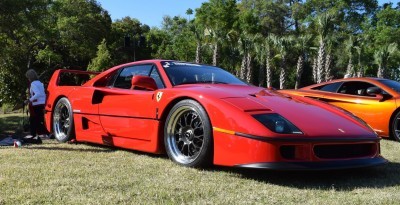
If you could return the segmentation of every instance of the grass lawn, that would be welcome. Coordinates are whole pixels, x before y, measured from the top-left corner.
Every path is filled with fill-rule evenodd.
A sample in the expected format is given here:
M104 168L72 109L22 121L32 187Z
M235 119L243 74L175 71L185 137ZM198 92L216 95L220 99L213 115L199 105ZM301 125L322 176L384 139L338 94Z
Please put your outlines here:
M9 147L0 147L0 204L400 204L400 143L388 140L381 140L382 154L391 162L375 168L322 172L292 172L264 171L218 167L202 170L182 167L174 164L165 156L155 155L87 144L61 144L53 140L44 140L42 145L25 145L19 148ZM9 130L18 125L4 126L5 121L22 117L0 115L0 128L4 132L5 126Z

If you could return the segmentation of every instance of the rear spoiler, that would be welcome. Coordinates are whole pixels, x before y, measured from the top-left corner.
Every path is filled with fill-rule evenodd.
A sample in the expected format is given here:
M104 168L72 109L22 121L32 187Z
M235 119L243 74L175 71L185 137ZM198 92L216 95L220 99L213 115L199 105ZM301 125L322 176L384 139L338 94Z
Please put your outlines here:
M100 72L87 71L75 70L59 69L54 72L51 81L56 80L56 85L59 86L80 86L84 84L95 76L99 74Z

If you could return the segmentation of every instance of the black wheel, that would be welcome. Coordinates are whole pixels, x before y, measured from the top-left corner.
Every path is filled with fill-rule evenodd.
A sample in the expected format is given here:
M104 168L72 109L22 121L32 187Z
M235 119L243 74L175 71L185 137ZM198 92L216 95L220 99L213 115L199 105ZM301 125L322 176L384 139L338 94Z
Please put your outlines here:
M181 165L191 167L205 167L211 165L213 158L213 147L211 127L210 121L206 112L202 106L197 102L193 100L182 100L175 105L171 110L166 120L164 130L164 140L166 151L170 159Z
M400 141L400 111L397 111L394 115L393 119L392 119L390 127L391 135L392 138L397 141Z
M54 109L52 123L53 121L53 130L55 138L60 142L65 142L74 138L74 129L73 116L71 104L67 98L61 98L56 104L55 108Z

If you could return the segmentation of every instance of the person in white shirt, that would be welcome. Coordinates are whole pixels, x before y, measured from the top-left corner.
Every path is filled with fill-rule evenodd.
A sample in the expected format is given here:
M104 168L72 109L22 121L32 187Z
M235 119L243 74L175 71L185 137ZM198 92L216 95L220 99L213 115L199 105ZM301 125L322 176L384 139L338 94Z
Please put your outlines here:
M44 124L44 112L46 97L46 95L43 83L39 81L38 75L35 70L30 69L26 72L26 76L30 82L29 91L29 99L24 103L29 104L29 109L30 115L29 119L30 123L30 133L34 139L35 136L37 140L41 142L39 135L48 135L49 133L46 128Z

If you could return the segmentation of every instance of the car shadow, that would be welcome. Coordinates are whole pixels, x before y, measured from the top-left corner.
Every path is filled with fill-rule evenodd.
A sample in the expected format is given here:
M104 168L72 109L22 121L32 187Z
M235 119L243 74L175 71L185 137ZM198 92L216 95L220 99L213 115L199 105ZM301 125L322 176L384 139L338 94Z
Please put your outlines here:
M324 190L347 191L362 188L380 188L391 187L400 185L400 177L398 177L398 170L400 170L400 163L389 162L389 163L380 166L363 168L340 170L320 171L281 171L246 169L240 169L225 167L218 167L212 171L222 171L236 174L241 178L258 181L259 182L297 188L300 189L315 189Z
M85 152L110 153L123 150L124 151L129 152L133 154L140 155L144 155L153 158L163 158L168 159L167 155L161 154L156 154L127 149L119 147L114 147L106 145L90 143L88 142L68 142L71 146L66 147L52 146L47 146L47 144L37 144L27 143L23 145L24 150L25 149L40 150L59 151L78 152ZM81 144L85 144L89 146L91 148L79 148L73 145L83 145ZM58 142L54 142L55 145Z
M72 148L62 147L50 147L39 145L32 146L28 145L27 145L22 148L26 149L39 150L58 151L62 151L79 152L87 152L104 153L114 152L117 150L113 149L99 149L91 148L87 149L77 148L70 147Z

